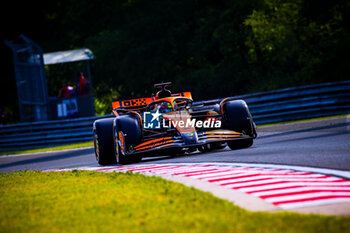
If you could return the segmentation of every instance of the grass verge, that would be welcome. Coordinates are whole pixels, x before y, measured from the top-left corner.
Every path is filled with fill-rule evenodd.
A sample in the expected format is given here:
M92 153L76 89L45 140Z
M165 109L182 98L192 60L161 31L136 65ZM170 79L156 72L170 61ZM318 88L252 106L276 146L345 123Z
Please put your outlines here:
M160 232L292 232L315 232L319 233L326 232L350 232L350 217L321 216L317 215L305 215L283 212L279 213L251 212L242 209L227 201L217 198L210 194L176 183L165 180L158 177L149 177L129 172L125 173L104 173L77 170L70 172L47 172L29 171L0 174L0 232Z
M269 124L265 124L257 125L257 127L264 127L280 125L287 124L299 123L306 122L321 120L324 120L337 118L346 117L350 117L350 114L342 114L344 115L328 116L324 117L312 118L300 120L290 121L274 123Z
M93 141L88 141L90 142L77 143L73 144L63 145L51 147L40 148L36 149L20 150L6 151L0 152L0 156L3 155L7 155L24 154L28 154L35 153L52 151L56 151L68 149L74 149L81 148L92 147L93 145Z

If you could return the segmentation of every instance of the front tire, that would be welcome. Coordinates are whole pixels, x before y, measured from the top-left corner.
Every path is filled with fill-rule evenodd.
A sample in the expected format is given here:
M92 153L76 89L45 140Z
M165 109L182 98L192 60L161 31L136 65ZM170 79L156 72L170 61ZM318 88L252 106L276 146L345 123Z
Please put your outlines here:
M134 117L129 115L126 115L118 117L114 120L113 129L113 140L115 151L115 156L117 164L127 164L140 162L142 159L142 155L138 154L133 155L131 154L127 154L134 146L138 145L141 140L141 127L139 121Z

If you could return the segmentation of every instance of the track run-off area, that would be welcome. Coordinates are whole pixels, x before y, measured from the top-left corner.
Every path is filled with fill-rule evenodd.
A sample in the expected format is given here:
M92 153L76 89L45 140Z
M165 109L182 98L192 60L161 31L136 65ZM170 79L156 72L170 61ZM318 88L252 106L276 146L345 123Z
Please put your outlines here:
M319 169L314 171L344 176L344 178L307 171L296 171L299 170L308 170L308 169L296 167L285 167L282 169L277 166L271 166L267 165L254 167L254 164L231 164L227 163L215 164L183 164L173 163L175 164L149 165L136 165L97 167L82 167L78 168L46 170L49 171L61 171L84 170L106 172L121 172L130 171L148 175L155 175L191 186L198 187L191 184L190 178L194 184L199 181L205 181L197 188L211 192L216 195L206 183L211 183L229 189L243 193L245 195L237 195L237 193L230 192L231 196L227 194L221 197L252 211L267 211L290 210L302 211L320 213L327 213L327 210L319 207L315 209L305 207L334 204L342 203L342 207L332 213L341 214L345 214L350 213L350 172L333 170ZM250 195L258 198L249 198Z
M258 137L251 148L239 150L229 150L228 148L207 153L194 153L186 155L144 158L141 163L122 166L99 166L95 160L93 148L89 148L24 155L0 156L0 172L7 172L21 170L48 170L61 171L78 169L108 172L117 171L127 171L138 172L148 175L155 175L191 186L211 193L253 211L259 210L272 211L288 210L309 213L350 215L350 124L349 117L336 118L262 127L258 128Z

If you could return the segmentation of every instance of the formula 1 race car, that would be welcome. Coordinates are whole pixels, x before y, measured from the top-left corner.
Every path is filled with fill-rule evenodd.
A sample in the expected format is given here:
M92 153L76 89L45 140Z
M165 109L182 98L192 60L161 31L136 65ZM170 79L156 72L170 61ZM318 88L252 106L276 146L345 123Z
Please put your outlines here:
M115 164L113 163L124 164L141 161L142 157L165 155L175 155L193 152L197 150L205 152L215 149L225 148L227 144L232 149L238 149L250 147L257 136L256 127L248 108L247 104L242 100L231 100L228 98L222 100L214 104L193 104L192 96L190 92L185 92L173 94L167 88L172 83L161 83L153 86L160 89L155 96L128 100L116 101L112 103L114 116L116 117L96 120L93 125L93 135L96 159L100 165Z

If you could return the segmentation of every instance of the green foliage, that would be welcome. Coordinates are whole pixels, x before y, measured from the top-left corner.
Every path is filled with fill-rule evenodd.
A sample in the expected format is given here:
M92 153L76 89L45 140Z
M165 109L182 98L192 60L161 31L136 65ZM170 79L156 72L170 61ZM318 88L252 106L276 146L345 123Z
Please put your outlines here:
M335 60L328 60L330 54L334 55L340 52L335 50L336 46L344 40L338 35L343 34L345 39L348 34L348 30L343 27L343 16L345 13L345 8L349 9L349 5L341 2L334 4L326 4L330 9L323 9L329 13L328 17L325 17L324 22L317 21L313 19L308 15L307 8L316 3L311 3L300 0L280 1L282 0L264 0L265 6L259 10L255 10L245 19L244 23L250 30L245 43L248 48L248 60L253 67L260 67L265 74L267 78L256 80L264 90L283 87L308 84L327 81L346 79L348 78L334 75L339 72L332 67L335 65ZM321 67L326 67L327 71L323 73L320 72ZM348 61L349 57L344 51L340 54L347 56ZM346 7L340 11L340 4ZM344 49L348 49L350 47L345 45ZM316 15L322 14L319 11ZM343 69L344 74L347 71Z
M152 85L157 82L170 81L174 82L174 91L192 91L195 99L207 99L307 84L348 79L350 57L349 40L349 18L350 2L343 0L332 1L300 0L256 0L242 1L224 0L220 1L206 0L202 1L190 0L132 0L106 0L96 1L70 0L53 3L42 11L45 19L43 28L55 27L55 33L43 35L41 43L46 51L50 51L74 48L89 47L94 53L96 57L92 67L94 89L98 114L103 114L110 111L107 106L116 98L122 99L149 95L154 91ZM68 76L60 69L59 76ZM56 84L49 81L50 89Z

